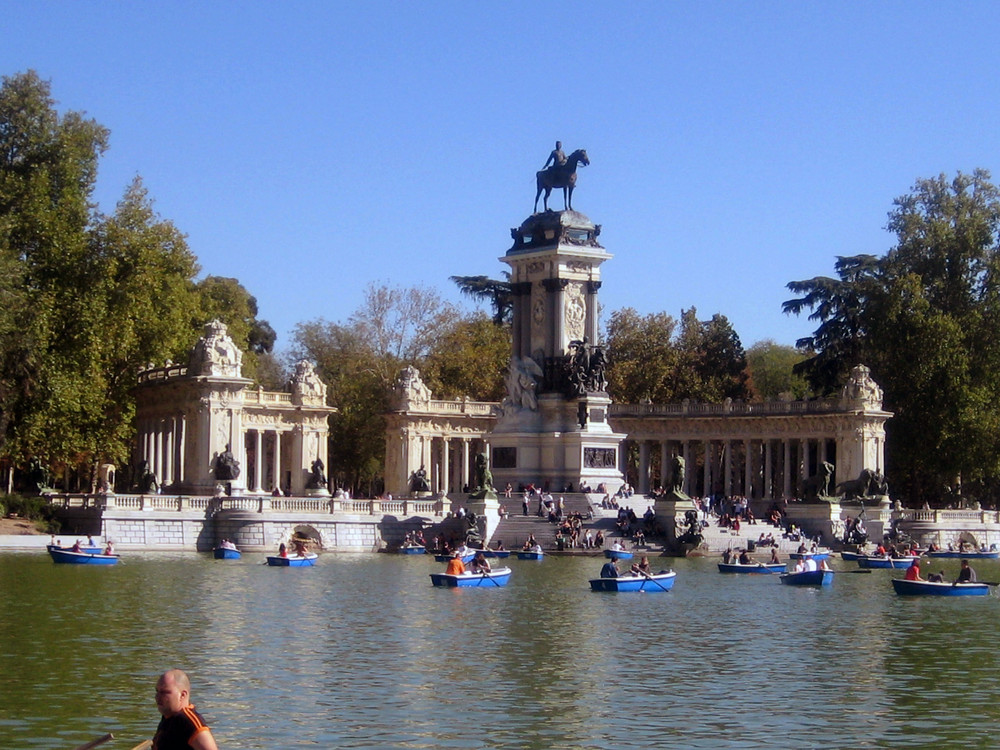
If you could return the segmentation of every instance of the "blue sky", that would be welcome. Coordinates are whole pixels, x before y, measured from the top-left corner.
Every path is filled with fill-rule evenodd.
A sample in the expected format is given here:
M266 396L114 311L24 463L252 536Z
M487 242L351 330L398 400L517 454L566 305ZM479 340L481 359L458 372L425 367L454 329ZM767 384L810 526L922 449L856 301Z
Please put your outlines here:
M997 73L1000 4L981 2L429 2L1 2L0 75L34 69L51 82L61 109L83 110L111 130L110 149L101 164L97 200L109 212L135 174L142 176L160 214L185 232L205 274L236 276L254 295L285 346L294 324L319 318L343 322L361 303L368 283L432 286L459 302L449 275L501 274L512 228L532 213L535 174L558 138L566 151L586 147L593 163L580 172L573 206L603 226L602 241L614 258L602 267L604 313L630 305L642 313L697 308L701 318L726 314L747 346L767 337L788 345L816 327L806 319L782 315L787 281L831 274L835 256L886 252L894 240L884 229L890 205L919 178L996 167L1000 129L1000 77Z

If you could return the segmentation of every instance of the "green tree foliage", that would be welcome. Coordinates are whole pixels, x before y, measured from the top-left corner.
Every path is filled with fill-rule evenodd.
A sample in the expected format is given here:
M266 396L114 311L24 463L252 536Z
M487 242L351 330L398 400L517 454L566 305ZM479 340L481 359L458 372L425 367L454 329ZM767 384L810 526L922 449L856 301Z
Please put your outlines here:
M747 383L745 355L738 336L724 316L717 314L707 321L698 321L695 309L683 311L680 326L672 316L662 312L641 316L631 307L612 313L607 326L606 338L611 360L607 374L609 391L618 402L632 403L648 400L658 403L668 403L688 399L709 402L720 402L726 398L745 399L751 395Z
M139 178L128 187L112 215L102 215L92 201L99 159L107 147L108 132L101 125L77 112L58 113L48 82L29 72L3 78L0 87L0 456L22 466L34 455L58 477L82 467L80 486L85 488L98 462L122 463L129 456L134 414L133 388L137 372L149 364L162 364L166 359L183 360L202 329L205 301L222 297L194 287L198 267L182 233L157 215ZM233 303L242 320L255 321L256 304L234 280L234 293L222 303ZM266 330L260 347L266 351ZM219 314L229 323L233 315Z
M505 378L511 351L511 336L509 327L498 325L483 313L454 318L438 331L421 367L422 378L437 398L447 399L467 397L473 400L501 401L505 394Z
M379 484L384 460L385 413L389 410L392 390L402 366L412 364L422 369L433 352L440 349L441 336L453 333L453 325L461 316L433 290L372 285L365 290L365 301L343 325L321 320L298 325L293 335L292 357L309 359L315 363L319 374L329 388L328 402L340 411L330 419L329 473L336 483L368 493Z
M276 337L274 330L266 320L257 320L258 304L256 298L249 293L237 279L210 275L198 282L194 287L200 302L191 321L192 328L200 329L203 323L216 319L226 324L229 334L238 347L244 352L243 367L243 376L257 380L257 371L260 354L272 352Z
M883 257L861 256L838 259L839 280L815 279L788 285L803 297L784 303L787 311L813 310L811 317L822 324L810 341L818 353L807 370L817 387L830 389L829 372L845 372L860 361L868 365L885 392L885 408L896 414L887 424L887 472L896 494L913 502L940 501L945 487L963 483L965 493L992 500L1000 475L1000 426L994 405L1000 397L1000 341L996 334L1000 320L1000 195L984 170L917 181L910 193L895 200L887 228L896 234L896 245Z
M747 370L749 377L749 385L755 398L762 400L773 400L786 393L797 399L809 398L812 394L805 376L795 373L795 366L808 359L810 355L797 348L778 344L774 340L768 339L756 343L746 350Z
M497 325L510 325L513 315L513 298L509 272L504 272L504 280L491 279L486 276L453 276L449 277L459 288L462 293L477 300L487 302L493 310L493 322Z

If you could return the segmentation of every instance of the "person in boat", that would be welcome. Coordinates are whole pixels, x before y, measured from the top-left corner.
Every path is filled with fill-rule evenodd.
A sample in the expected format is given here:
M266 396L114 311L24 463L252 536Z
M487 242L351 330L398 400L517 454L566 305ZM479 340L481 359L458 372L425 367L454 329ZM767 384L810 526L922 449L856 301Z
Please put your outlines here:
M279 543L278 556L280 557L285 558L289 557L286 545L283 543Z
M474 557L471 564L472 573L491 573L491 566L489 562L482 551L479 551Z
M465 566L458 552L454 552L452 557L448 562L446 570L446 575L460 575L466 572Z
M797 554L803 555L802 554L807 554L807 547L805 543L801 543L797 549Z
M82 551L80 539L77 539L71 548L71 551L74 552L78 553Z
M977 576L975 570L970 565L968 559L962 559L960 571L956 583L973 583L977 582Z
M798 573L807 572L806 561L804 558L799 558L796 562L793 572Z
M731 562L732 556L731 550L728 547L722 554L723 563L728 565Z
M526 551L530 551L537 543L535 538L533 534L529 534L528 538L523 545L523 549Z
M611 549L614 551L625 551L625 547L623 545L620 540L617 540L612 544Z
M747 550L743 549L740 554L738 559L739 565L752 565L753 561L750 556Z
M827 563L826 559L821 559L817 565L818 569L824 571L831 571L832 569Z
M495 551L505 551L505 548L503 544L502 540L497 540L495 547Z
M88 547L94 547L95 545L94 541L92 536L88 536L88 541L87 543Z
M771 547L771 554L770 563L775 564L781 564L782 561L780 560L777 549L776 547Z
M930 573L926 579L930 582L934 582L943 583L945 579L945 575L943 569L937 573Z
M190 680L184 672L178 669L173 669L164 673L156 683L156 703L161 716L153 741L153 747L159 750L182 750L188 748L195 750L217 750L217 746L211 731L200 714L190 702Z
M306 540L299 538L292 539L295 555L301 557L305 557L309 554L308 544Z
M619 575L617 567L617 561L612 559L607 561L603 566L600 573L600 578L617 578Z
M640 560L636 567L639 573L645 575L649 575L651 572L651 566L647 557L649 556L643 555Z
M924 581L920 574L920 570L919 559L915 558L911 564L906 570L905 576L905 580L910 581Z
M527 550L533 553L539 554L543 553L542 546L537 542Z
M112 540L108 540L103 551L103 555L114 555L114 546Z

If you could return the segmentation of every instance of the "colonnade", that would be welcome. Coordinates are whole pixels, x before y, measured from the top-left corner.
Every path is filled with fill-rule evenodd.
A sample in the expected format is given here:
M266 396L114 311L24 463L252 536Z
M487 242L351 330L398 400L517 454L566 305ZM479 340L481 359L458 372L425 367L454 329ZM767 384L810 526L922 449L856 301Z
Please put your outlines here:
M486 443L483 439L469 436L456 436L425 434L404 435L396 445L399 452L397 459L399 465L406 467L405 479L400 475L393 477L386 473L387 491L400 495L409 493L409 479L415 470L424 467L431 492L446 494L460 492L474 484L474 458L477 453L487 450ZM387 464L394 463L387 460Z
M161 486L170 486L184 477L185 459L183 447L185 443L187 426L183 413L164 417L142 419L138 421L138 442L142 459L147 462L147 469L155 475Z
M638 447L637 492L647 493L656 487L670 488L674 481L671 472L673 456L682 456L686 471L682 486L684 492L693 496L718 495L742 495L753 499L792 498L801 493L802 480L818 473L820 464L827 461L836 465L836 442L832 438L800 438L741 439L629 440ZM831 478L831 491L836 482L847 478Z

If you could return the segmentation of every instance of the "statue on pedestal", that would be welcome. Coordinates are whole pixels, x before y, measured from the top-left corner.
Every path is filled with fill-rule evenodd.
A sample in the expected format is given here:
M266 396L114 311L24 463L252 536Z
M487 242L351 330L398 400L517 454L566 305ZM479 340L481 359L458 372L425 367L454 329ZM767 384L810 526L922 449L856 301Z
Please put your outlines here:
M327 486L327 479L324 473L325 466L321 459L318 457L312 462L310 478L307 484L307 489L325 489Z
M537 189L533 213L537 213L537 202L543 191L545 192L543 204L544 210L548 212L547 202L553 188L563 188L565 210L572 210L571 200L576 181L576 174L577 166L581 164L585 166L591 164L585 149L579 149L573 152L568 158L564 156L561 147L561 142L557 142L556 147L550 155L546 163L554 162L552 166L537 172L536 177Z
M421 467L413 472L410 479L410 491L415 493L420 492L430 492L430 487L427 478L427 474L423 464Z
M231 481L237 479L240 474L240 466L238 462L231 451L231 445L227 443L224 452L219 455L216 459L214 469L214 473L217 480L224 481Z

